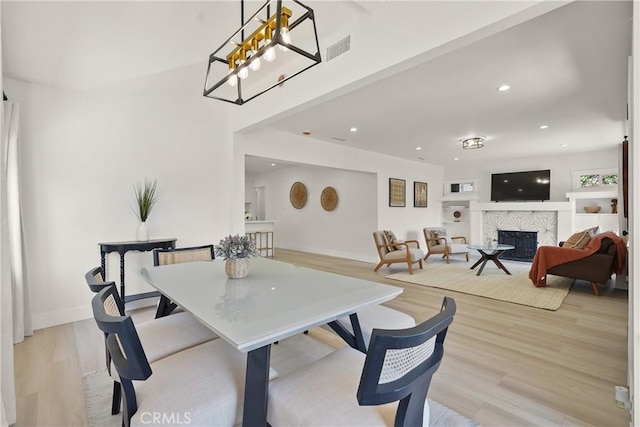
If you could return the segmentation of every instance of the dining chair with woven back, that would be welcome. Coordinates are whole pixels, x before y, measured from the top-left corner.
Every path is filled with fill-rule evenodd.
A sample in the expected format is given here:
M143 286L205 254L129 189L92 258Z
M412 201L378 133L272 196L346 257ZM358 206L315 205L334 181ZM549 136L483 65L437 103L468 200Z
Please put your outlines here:
M115 309L119 300L115 286L99 291L92 300L92 309L97 325L107 335L106 344L121 385L123 396L122 426L142 426L157 423L153 417L158 413L165 417L158 423L176 425L183 424L202 426L233 426L241 422L244 396L245 372L247 361L246 354L237 350L221 339L210 341L185 349L153 362L149 359L147 343L142 340L139 325L135 325L130 316L124 316ZM270 380L278 376L272 368L269 372ZM162 319L170 319L177 315L172 315Z
M440 312L426 321L412 328L397 330L374 329L366 355L349 347L344 347L305 367L274 380L269 384L268 423L275 426L325 425L338 426L389 426L404 427L429 425L429 410L427 395L432 377L439 367L444 354L444 343L448 328L452 322L456 311L455 300L445 296Z
M218 338L218 336L190 315L184 312L157 319L150 320L138 323L138 333L145 346L149 360L156 361L180 351ZM123 316L125 312L124 304L118 293L115 281L103 281L104 275L101 267L91 268L84 276L90 289L96 294L106 289L111 296L110 314ZM112 370L110 354L106 347L106 332L105 334L105 350L107 370L114 380L112 404L112 415L120 411L121 388L117 377Z
M215 257L213 244L208 245L194 246L188 247L165 249L157 249L153 250L153 258L154 266L160 266L190 262L205 261L212 261ZM178 306L174 303L161 294L156 313L156 318L162 317L172 313Z

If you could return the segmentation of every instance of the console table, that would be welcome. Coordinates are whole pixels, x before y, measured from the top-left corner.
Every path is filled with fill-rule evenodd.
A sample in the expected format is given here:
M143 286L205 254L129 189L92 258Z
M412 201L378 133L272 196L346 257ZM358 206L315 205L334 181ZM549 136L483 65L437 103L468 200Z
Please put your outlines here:
M175 248L176 238L168 238L166 239L157 239L146 241L133 241L111 242L105 242L99 243L101 256L101 265L105 280L107 276L106 267L106 254L113 252L117 252L120 257L120 295L124 303L128 302L161 295L156 291L132 295L126 295L125 290L125 254L129 251L138 251L142 252L151 251L155 249L170 249Z

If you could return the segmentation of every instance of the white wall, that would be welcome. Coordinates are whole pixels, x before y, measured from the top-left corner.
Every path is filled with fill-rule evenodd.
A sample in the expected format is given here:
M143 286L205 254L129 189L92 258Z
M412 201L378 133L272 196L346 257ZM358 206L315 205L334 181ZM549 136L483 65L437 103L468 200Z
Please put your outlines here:
M91 294L83 280L84 273L100 263L98 242L134 240L138 219L132 211L134 203L133 184L147 177L158 180L159 203L148 219L151 238L176 237L181 246L217 242L228 230L231 186L215 177L231 175L231 146L228 140L226 111L220 104L202 98L197 91L171 91L171 82L179 80L180 73L189 74L187 70L178 70L177 74L167 73L148 80L155 89L146 93L143 85L135 84L139 93L124 95L116 86L99 93L70 92L4 78L6 92L21 108L21 152L24 224L26 239L27 276L30 284L34 325L36 329L92 316L90 309ZM136 267L152 264L150 253L128 253L127 258L127 293L151 289L134 274ZM119 258L114 254L108 258L109 279L119 281Z
M440 224L442 215L440 198L444 172L442 167L425 163L396 158L319 141L304 137L271 130L266 130L245 134L236 134L234 152L234 180L235 188L234 195L239 195L234 202L236 213L245 207L243 197L245 193L244 156L250 155L280 160L288 162L368 173L376 176L375 192L376 206L376 226L361 236L362 242L372 241L371 233L378 229L390 229L401 239L416 239L423 242L422 228ZM389 178L406 179L406 207L388 207L388 182ZM428 199L428 208L413 208L413 185L414 181L427 182L429 186ZM375 260L375 248L371 242L371 247L355 259ZM233 215L234 228L243 231L244 225L237 215ZM291 182L281 191L288 195ZM330 255L338 255L338 250L334 248Z
M253 176L253 185L265 187L267 219L276 220L274 237L277 247L330 255L366 261L375 261L376 254L371 233L377 226L376 174L306 166L295 166L259 175ZM298 181L306 185L308 197L306 205L300 209L293 208L289 200L289 190L292 184ZM337 207L332 211L328 212L323 209L320 203L320 197L324 188L329 186L335 188L339 199Z
M478 178L479 201L484 202L490 201L491 174L496 173L551 169L551 196L550 201L567 201L566 193L572 191L571 172L576 170L610 168L618 169L619 156L617 146L605 150L583 153L561 154L557 156L535 157L529 157L513 159L506 164L502 161L476 163L472 165L465 165L464 169L448 168L445 172L445 180L453 180L471 178Z

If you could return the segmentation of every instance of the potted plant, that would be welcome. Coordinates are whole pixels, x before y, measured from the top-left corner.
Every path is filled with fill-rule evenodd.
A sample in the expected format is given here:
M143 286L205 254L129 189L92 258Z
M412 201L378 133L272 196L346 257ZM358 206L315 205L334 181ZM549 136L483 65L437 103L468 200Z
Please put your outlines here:
M144 183L138 183L134 185L134 190L137 206L137 211L135 212L140 222L137 231L137 241L149 241L149 233L146 221L152 209L157 202L158 199L156 194L157 180L150 181L145 178Z
M229 235L220 241L218 245L214 246L214 252L216 257L222 257L225 261L225 271L229 278L236 279L245 278L248 274L249 258L259 256L259 253L253 240L246 236L234 235Z

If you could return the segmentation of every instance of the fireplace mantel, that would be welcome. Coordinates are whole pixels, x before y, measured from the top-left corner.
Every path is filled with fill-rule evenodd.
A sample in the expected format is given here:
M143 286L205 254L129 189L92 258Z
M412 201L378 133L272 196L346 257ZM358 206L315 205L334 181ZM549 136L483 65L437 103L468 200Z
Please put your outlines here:
M522 213L531 212L534 220L530 221L523 221L523 226L508 227L503 229L513 230L530 231L538 231L541 238L547 230L534 228L539 226L535 220L536 217L552 217L556 224L557 229L554 236L547 236L546 241L540 244L556 245L559 240L565 239L572 234L572 228L573 208L571 202L501 202L497 203L491 202L482 202L470 201L469 208L470 232L471 244L480 244L485 241L488 230L483 230L483 220L487 212L494 214L504 213L505 217L509 217L511 213ZM548 212L553 214L545 214ZM517 214L511 216L519 216Z
M572 210L572 206L570 202L491 202L475 202L471 201L469 209L471 210L484 211L566 211L570 213Z

